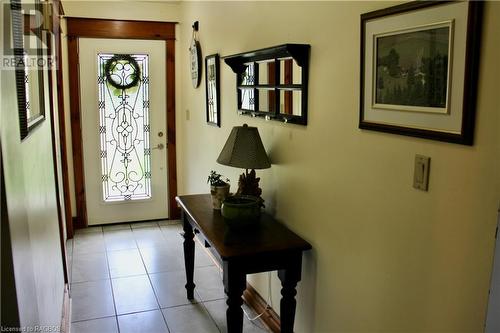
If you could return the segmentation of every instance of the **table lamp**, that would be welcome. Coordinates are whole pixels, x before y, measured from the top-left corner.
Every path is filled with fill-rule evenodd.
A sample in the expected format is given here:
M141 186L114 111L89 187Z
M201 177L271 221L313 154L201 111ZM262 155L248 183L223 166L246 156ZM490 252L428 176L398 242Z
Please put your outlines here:
M271 164L263 146L257 127L249 127L246 123L242 126L234 126L217 160L219 164L245 169L245 173L239 176L237 195L250 195L260 198L262 191L259 187L259 180L261 179L256 177L255 169L263 169L270 168Z

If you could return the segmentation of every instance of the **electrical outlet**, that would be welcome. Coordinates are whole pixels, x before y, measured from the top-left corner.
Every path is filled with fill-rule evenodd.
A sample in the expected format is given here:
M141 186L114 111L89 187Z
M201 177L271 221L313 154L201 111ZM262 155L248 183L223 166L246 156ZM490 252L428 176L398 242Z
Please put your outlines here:
M415 158L414 175L413 187L419 190L428 191L429 174L430 168L430 157L425 156L416 154Z

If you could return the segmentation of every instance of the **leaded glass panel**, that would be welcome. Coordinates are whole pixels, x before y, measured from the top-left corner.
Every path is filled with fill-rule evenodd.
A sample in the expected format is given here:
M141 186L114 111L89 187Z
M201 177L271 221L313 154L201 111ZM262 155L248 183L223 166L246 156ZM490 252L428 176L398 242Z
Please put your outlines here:
M109 202L147 199L151 198L151 158L149 112L149 79L148 66L149 59L148 55L142 54L127 55L102 53L98 55L98 98L100 149L102 178L103 200Z

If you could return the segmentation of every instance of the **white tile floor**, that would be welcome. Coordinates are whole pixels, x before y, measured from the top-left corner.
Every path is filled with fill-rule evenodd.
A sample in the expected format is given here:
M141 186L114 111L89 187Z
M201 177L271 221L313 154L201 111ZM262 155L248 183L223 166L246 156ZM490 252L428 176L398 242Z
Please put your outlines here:
M195 301L190 301L186 298L184 269L182 227L179 221L162 221L124 224L89 228L77 231L73 240L68 241L69 272L71 281L72 313L71 333L149 333L199 333L226 332L225 312L226 308L221 273L203 247L197 241L195 261ZM251 322L245 318L244 332L259 333L268 331L259 320ZM249 315L253 317L254 313L244 306Z

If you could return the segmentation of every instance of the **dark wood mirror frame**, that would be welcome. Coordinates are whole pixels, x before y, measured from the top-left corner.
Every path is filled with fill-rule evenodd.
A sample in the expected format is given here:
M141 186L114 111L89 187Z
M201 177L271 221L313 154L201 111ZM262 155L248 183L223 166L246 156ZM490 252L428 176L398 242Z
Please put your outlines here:
M264 117L270 120L274 120L303 125L307 125L308 83L309 61L310 45L304 44L285 44L277 46L223 57L224 61L232 68L233 72L237 74L237 84L236 82L238 112L242 114L259 117ZM251 90L254 94L253 100L254 109L246 109L242 106L241 99L241 91L244 89ZM294 91L301 92L300 115L293 114L291 100L291 96ZM291 78L291 73L294 61L301 69L301 79L299 84L294 84L285 78ZM249 66L250 63L254 67L252 84L242 84L242 76ZM258 66L263 64L267 66L268 80L259 80L259 71ZM259 108L259 92L267 91L266 98L266 110ZM280 61L285 59L284 73L285 82L280 82ZM280 112L280 102L282 93L284 96L284 107L283 112ZM266 82L260 85L259 81Z

